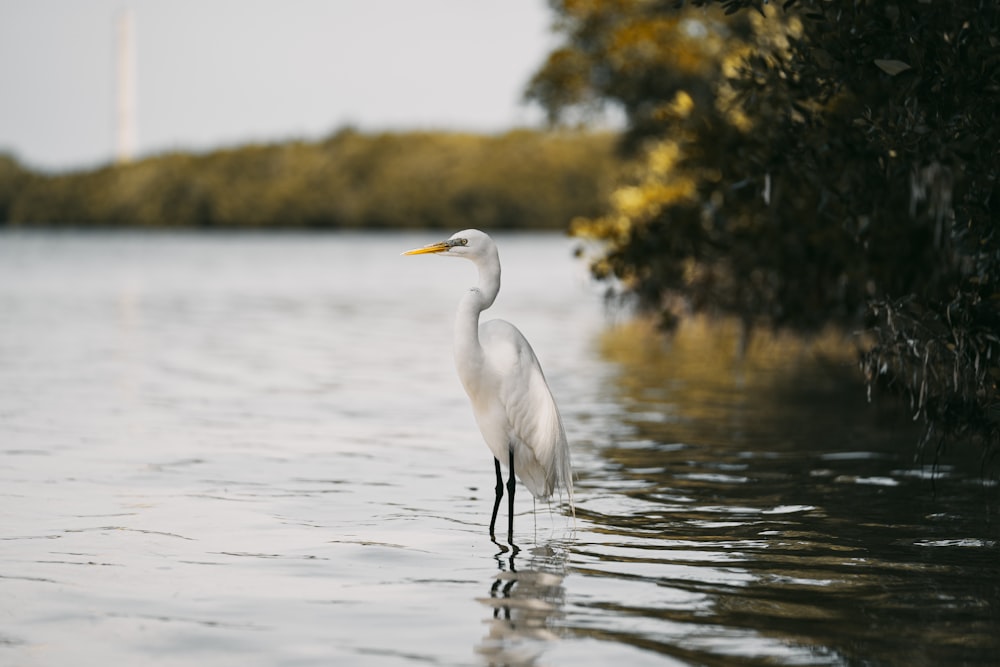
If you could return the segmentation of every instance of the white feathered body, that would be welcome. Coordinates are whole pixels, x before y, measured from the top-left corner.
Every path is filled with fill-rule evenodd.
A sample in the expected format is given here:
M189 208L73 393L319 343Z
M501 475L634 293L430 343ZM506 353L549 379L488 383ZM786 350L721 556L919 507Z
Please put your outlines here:
M481 355L476 355L476 364L457 363L462 383L470 399L475 418L486 443L496 459L507 467L511 448L514 453L514 469L517 476L535 498L548 499L558 488L565 488L572 498L571 468L565 432L559 412L538 361L529 343L516 327L506 321L497 319L485 322L477 328ZM456 355L467 350L465 346L456 341Z

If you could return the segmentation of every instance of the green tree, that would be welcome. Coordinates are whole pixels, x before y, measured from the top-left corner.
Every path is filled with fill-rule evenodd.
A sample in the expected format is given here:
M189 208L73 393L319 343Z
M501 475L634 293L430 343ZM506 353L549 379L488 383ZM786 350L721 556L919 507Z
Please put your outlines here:
M31 178L30 172L23 168L14 157L6 154L0 154L0 226L8 219L11 208L18 194Z
M322 141L247 146L201 154L173 153L151 157L134 163L66 174L32 174L19 169L14 162L0 160L0 219L11 224L58 224L155 227L274 228L387 228L430 227L457 229L468 227L565 229L572 216L598 214L617 168L611 135L575 132L512 131L496 136L437 132L363 134L347 128Z
M969 431L996 441L1000 427L1000 337L1000 191L998 185L1000 133L993 118L1000 103L1000 10L993 1L862 2L790 1L782 9L749 0L687 3L646 0L552 0L565 42L551 54L528 88L528 96L544 105L554 119L605 102L624 110L628 125L623 147L634 160L630 177L613 193L605 214L576 221L575 232L605 241L607 250L592 264L598 277L615 276L645 304L672 321L678 308L733 314L746 322L809 331L832 322L848 328L867 324L872 338L862 364L870 382L884 380L911 396L914 412L928 418L929 433Z

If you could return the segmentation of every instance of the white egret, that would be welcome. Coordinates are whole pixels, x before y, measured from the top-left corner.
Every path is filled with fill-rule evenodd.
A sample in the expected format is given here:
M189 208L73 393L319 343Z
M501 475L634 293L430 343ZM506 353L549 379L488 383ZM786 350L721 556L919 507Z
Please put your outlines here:
M573 486L569 447L560 415L539 363L529 343L517 328L507 321L496 319L479 324L480 313L493 305L499 291L501 270L496 244L488 235L478 230L470 229L453 234L448 240L405 252L404 255L432 254L469 259L478 267L479 284L469 289L461 299L457 312L454 335L454 356L459 377L471 403L476 422L493 456L496 478L495 497L489 535L495 540L495 523L504 488L501 465L508 467L508 540L513 546L513 526L515 474L536 499L547 499L560 488L565 489L573 512Z

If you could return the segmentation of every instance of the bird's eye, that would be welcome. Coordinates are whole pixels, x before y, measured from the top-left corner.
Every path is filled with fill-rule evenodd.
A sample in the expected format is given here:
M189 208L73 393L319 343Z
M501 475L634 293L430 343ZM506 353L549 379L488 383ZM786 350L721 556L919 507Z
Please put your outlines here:
M457 238L451 240L450 245L453 246L459 245L462 246L467 246L468 242L467 238Z

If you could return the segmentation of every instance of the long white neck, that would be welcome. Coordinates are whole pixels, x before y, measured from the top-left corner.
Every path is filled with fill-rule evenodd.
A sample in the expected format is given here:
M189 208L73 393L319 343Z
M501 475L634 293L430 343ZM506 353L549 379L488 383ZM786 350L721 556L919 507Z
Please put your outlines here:
M484 257L478 257L473 260L478 268L479 278L477 286L469 288L459 303L455 324L455 360L478 361L482 359L482 350L479 339L478 329L480 313L488 308L494 303L500 287L500 265L498 255L495 250ZM457 363L460 373L465 365ZM463 377L462 382L466 383L467 379Z

